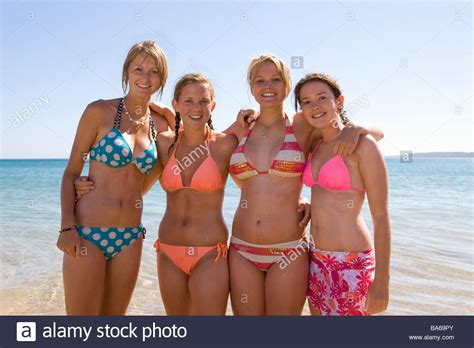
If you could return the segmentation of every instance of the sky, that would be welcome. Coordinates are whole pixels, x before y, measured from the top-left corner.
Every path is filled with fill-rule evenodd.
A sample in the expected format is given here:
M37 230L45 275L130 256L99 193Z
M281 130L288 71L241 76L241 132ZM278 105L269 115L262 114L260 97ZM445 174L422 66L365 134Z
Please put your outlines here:
M474 151L472 107L472 36L473 30L471 1L437 1L325 1L183 2L146 1L138 2L51 1L47 2L2 1L1 18L1 138L0 159L27 158L68 158L79 119L86 106L94 100L122 97L121 74L123 62L129 49L135 42L153 39L167 54L169 66L169 78L161 102L170 106L174 85L179 77L188 72L205 73L215 85L218 105L212 115L216 130L223 130L233 122L240 108L257 107L246 81L246 71L251 58L266 52L277 55L291 67L293 84L309 72L324 72L337 79L343 89L349 118L359 125L376 125L384 131L385 137L379 144L384 155L399 155L401 151L425 152L438 151ZM285 111L294 113L294 100L292 95L286 100Z

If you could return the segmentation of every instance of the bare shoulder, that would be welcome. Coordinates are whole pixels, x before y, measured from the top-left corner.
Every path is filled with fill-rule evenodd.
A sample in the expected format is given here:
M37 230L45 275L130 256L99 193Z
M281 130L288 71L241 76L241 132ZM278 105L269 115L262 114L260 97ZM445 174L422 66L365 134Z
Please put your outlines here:
M88 122L98 125L102 124L107 123L114 114L114 111L118 105L119 99L107 100L100 99L89 103L85 109L83 114L82 119Z
M170 130L166 130L168 131L160 132L157 136L157 141L161 144L167 145L166 144L170 145L174 140L175 136L175 132Z
M375 139L370 135L361 135L359 139L359 140L355 153L359 158L372 158L372 159L377 157L382 156L379 148Z
M298 112L291 116L293 118L289 119L292 120L294 126L295 125L302 125L306 124L306 122L303 116L303 114L302 112Z
M215 137L215 139L216 145L224 150L229 150L233 151L238 144L238 141L235 136L229 134L218 132L212 132Z

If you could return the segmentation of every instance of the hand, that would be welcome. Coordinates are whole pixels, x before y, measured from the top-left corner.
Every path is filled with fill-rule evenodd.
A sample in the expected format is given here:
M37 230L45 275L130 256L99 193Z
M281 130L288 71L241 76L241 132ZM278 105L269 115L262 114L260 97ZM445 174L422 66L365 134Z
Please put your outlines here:
M380 282L375 279L369 289L367 298L366 303L366 311L370 314L374 314L379 313L386 310L388 306L389 298L389 287L388 282Z
M74 180L75 191L76 195L76 200L78 200L83 196L95 189L96 188L92 185L95 184L91 181L89 181L87 176L82 176Z
M333 148L333 153L338 154L342 156L346 156L352 154L356 147L358 142L361 131L361 127L358 126L351 123L347 123L338 137Z
M311 205L309 201L305 198L300 196L299 205L296 211L300 213L304 211L304 215L302 219L299 223L299 226L302 228L306 227L311 217Z
M238 114L237 117L237 121L242 127L246 128L250 127L248 126L257 119L259 115L255 110L251 109L241 109Z
M60 233L59 237L56 245L60 250L69 255L76 258L80 256L81 246L81 241L79 236L75 228L65 232Z

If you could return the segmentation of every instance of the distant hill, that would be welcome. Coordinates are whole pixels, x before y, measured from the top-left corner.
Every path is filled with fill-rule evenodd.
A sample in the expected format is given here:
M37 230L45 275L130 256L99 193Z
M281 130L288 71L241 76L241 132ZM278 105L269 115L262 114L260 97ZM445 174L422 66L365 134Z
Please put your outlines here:
M426 153L415 153L414 152L413 157L419 157L417 158L426 157L449 157L454 158L452 157L461 158L470 158L474 157L474 152L428 152Z
M474 152L428 152L424 153L414 153L413 156L415 158L474 158ZM400 156L389 155L391 156L385 156L388 158L397 158Z

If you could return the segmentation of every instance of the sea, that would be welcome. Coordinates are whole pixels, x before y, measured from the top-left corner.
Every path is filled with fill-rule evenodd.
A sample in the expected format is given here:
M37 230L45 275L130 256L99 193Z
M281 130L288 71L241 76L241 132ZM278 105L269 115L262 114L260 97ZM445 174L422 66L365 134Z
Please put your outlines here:
M392 243L390 297L389 307L382 315L474 315L474 274L473 270L474 238L474 158L418 158L414 157L411 162L402 162L397 158L386 158L390 181L389 198L389 207L392 226ZM62 254L56 247L60 217L60 184L67 160L0 160L0 263L1 271L0 294L0 315L65 315L62 276ZM148 229L137 286L128 311L129 315L166 315L159 291L156 269L156 257L153 245L165 209L166 199L160 185L156 184L145 197L143 223ZM232 180L228 180L223 209L224 218L230 229L234 213L238 204L240 193ZM364 207L364 216L368 226L372 226L367 203ZM311 194L306 187L302 194L309 199ZM233 314L229 305L227 314ZM309 314L307 305L303 314Z

